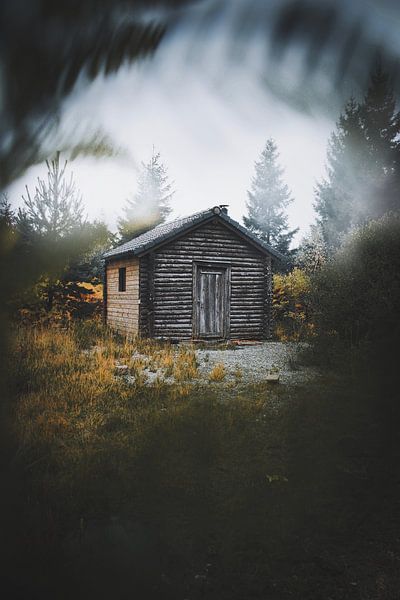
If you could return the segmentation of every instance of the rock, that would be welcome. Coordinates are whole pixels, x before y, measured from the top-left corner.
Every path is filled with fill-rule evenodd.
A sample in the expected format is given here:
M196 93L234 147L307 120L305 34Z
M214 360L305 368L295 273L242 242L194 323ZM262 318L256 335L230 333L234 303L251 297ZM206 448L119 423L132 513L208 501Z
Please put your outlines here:
M142 360L147 361L148 359L147 355L143 354L139 352L134 352L131 356L132 359L135 360Z
M280 373L278 372L268 372L265 378L266 381L269 382L278 383L280 378Z

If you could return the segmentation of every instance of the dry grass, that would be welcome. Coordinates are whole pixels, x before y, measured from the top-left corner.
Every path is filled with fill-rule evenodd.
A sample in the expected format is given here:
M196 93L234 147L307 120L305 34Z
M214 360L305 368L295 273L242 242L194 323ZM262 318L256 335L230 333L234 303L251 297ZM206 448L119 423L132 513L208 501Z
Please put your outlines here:
M198 375L198 367L195 352L193 348L187 347L188 348L182 347L184 348L180 348L176 357L175 362L173 369L173 375L176 381L180 382L189 381L195 379Z
M222 382L225 378L227 374L225 366L223 363L217 363L213 368L210 373L209 376L209 381L212 382Z
M236 365L234 370L233 373L232 373L236 381L236 382L240 382L242 380L243 376L243 371L240 365Z
M43 447L54 442L58 446L61 430L67 438L67 445L77 437L86 443L97 439L101 430L119 414L119 419L134 428L137 415L128 409L141 401L146 402L159 400L160 396L176 399L188 395L187 387L181 384L196 376L197 372L194 352L190 349L181 349L175 357L170 347L162 348L155 343L139 341L134 342L101 332L100 337L93 337L93 331L64 331L55 329L40 328L32 330L22 328L16 335L14 349L18 361L15 366L20 398L16 415L17 434L25 446ZM178 384L171 387L158 382L152 387L147 386L144 370L149 364L173 374ZM127 370L116 371L116 365L127 365ZM127 382L123 374L129 374L134 378ZM146 358L131 358L139 352Z

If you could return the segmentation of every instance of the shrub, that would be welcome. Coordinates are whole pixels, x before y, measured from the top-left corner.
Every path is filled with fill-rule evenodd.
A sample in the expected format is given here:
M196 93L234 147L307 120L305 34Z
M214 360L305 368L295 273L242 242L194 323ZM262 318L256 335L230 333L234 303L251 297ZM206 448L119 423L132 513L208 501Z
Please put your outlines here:
M388 372L395 364L400 331L400 220L398 216L389 215L377 221L373 221L350 235L335 259L312 278L311 295L311 303L316 332L314 347L317 348L320 360L338 364L354 366L354 359L371 367Z
M23 324L38 324L65 325L74 320L96 317L102 315L103 303L103 288L102 284L75 281L67 282L59 280L50 284L47 279L43 279L27 290L15 300L13 311L14 319ZM51 309L46 305L50 287L52 296Z
M273 314L275 325L275 334L278 339L282 341L297 341L302 339L310 333L312 328L309 318L309 309L310 277L305 271L296 267L293 271L287 274L275 274L273 281Z

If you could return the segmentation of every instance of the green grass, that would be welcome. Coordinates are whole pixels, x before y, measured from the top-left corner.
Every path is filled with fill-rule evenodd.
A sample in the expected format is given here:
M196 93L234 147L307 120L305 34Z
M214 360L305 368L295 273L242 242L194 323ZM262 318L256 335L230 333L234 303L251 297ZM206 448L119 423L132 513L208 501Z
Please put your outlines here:
M398 508L388 509L396 498L399 451L394 417L382 411L373 398L347 381L332 378L296 389L263 385L195 386L196 364L193 349L186 347L176 352L171 347L143 340L129 341L111 335L98 324L86 323L67 331L21 329L15 336L13 354L14 401L13 430L17 446L13 466L18 484L15 500L20 518L12 524L17 547L10 554L9 580L23 598L138 598L234 600L248 599L395 598L399 584L398 565L400 550L397 538ZM151 364L178 375L176 384L148 386L138 377L133 385L115 374L115 363L126 364L132 374L144 367L132 354L142 353Z

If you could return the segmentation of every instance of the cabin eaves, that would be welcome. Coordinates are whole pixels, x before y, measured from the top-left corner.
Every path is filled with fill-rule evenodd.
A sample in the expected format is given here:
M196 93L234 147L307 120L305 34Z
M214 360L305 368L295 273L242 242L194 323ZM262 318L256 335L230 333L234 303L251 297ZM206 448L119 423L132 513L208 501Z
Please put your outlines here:
M227 227L243 237L262 252L269 255L282 262L287 261L283 255L261 240L227 215L222 207L217 206L194 214L161 224L137 237L105 253L103 257L107 260L120 258L128 255L141 257L161 246L175 239L188 231L213 219L217 218L221 220Z

